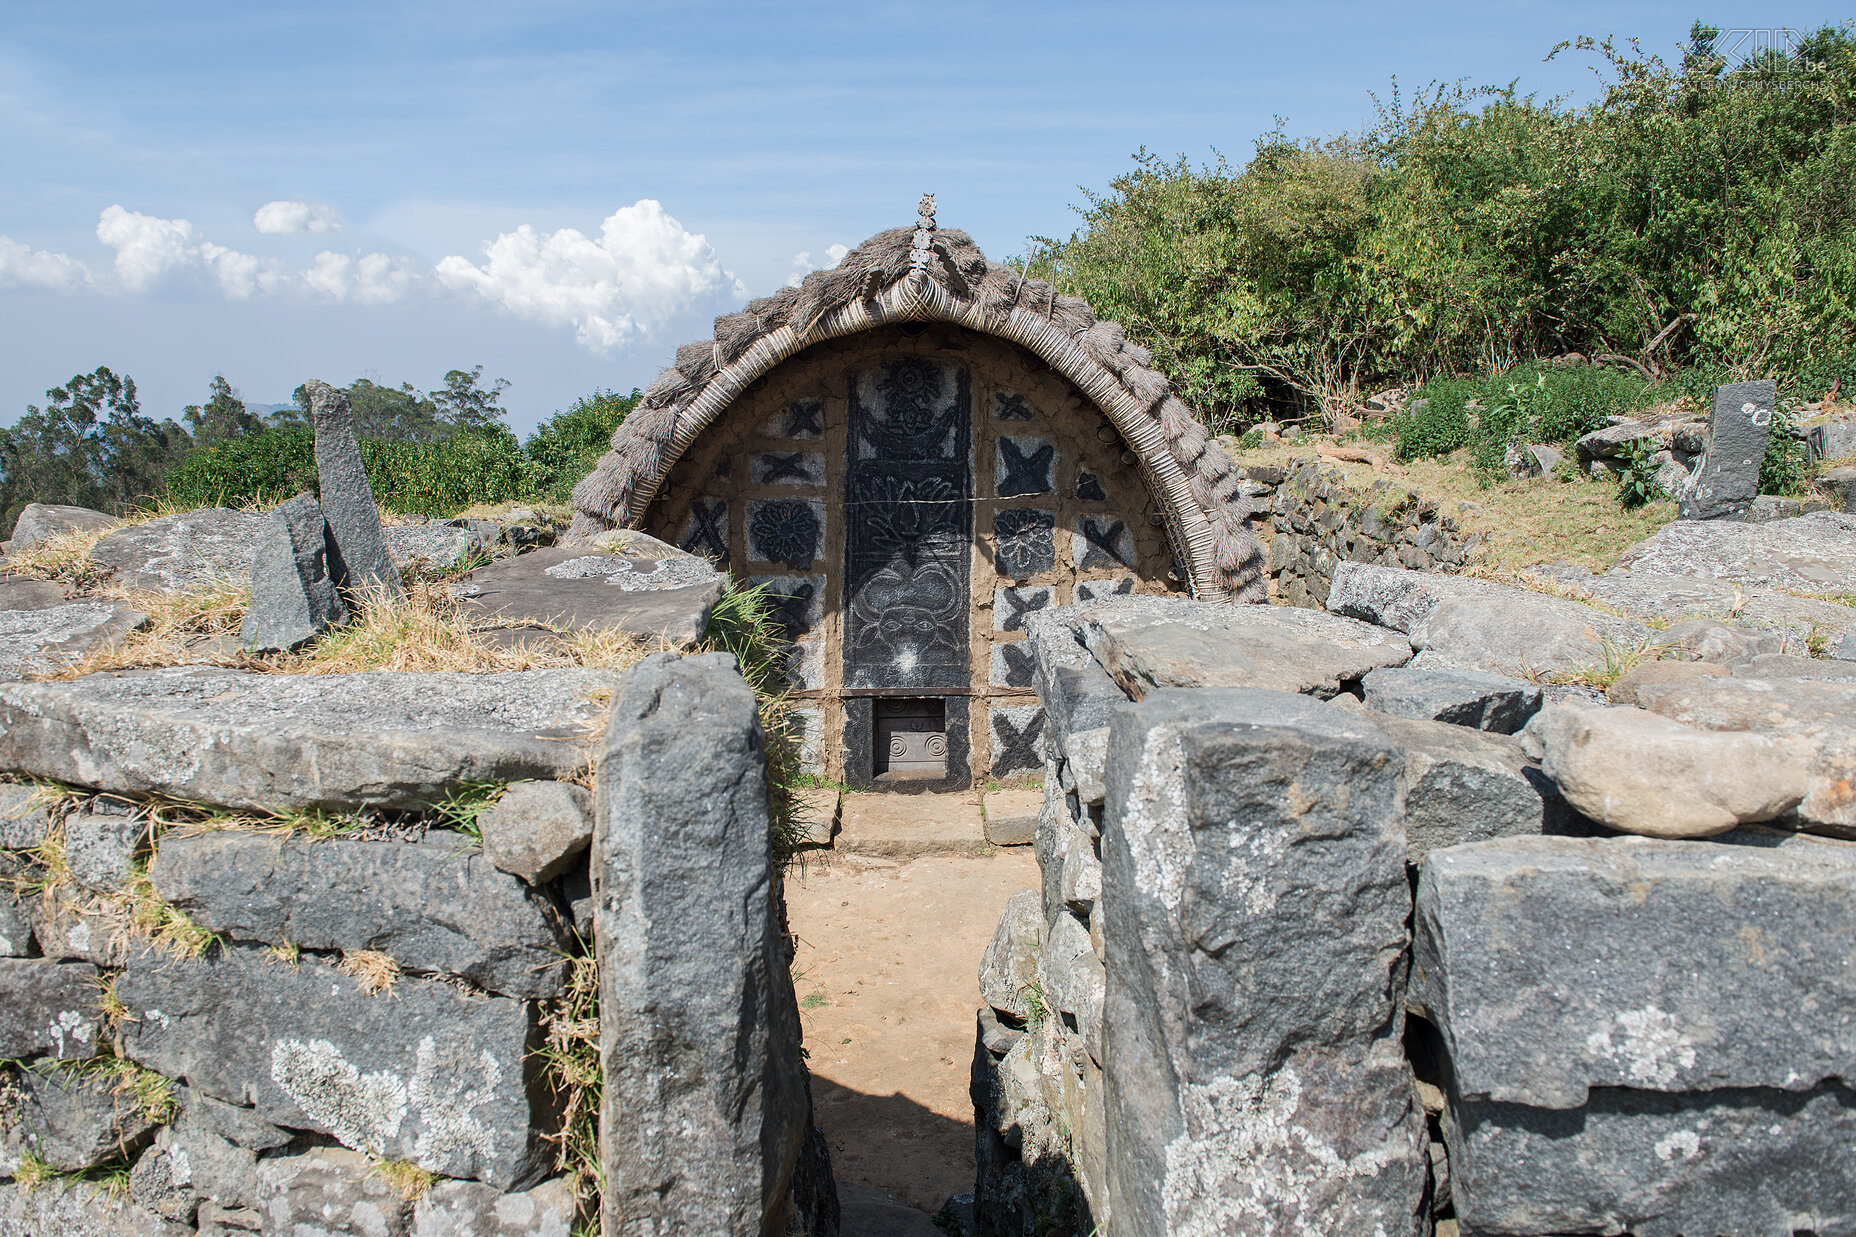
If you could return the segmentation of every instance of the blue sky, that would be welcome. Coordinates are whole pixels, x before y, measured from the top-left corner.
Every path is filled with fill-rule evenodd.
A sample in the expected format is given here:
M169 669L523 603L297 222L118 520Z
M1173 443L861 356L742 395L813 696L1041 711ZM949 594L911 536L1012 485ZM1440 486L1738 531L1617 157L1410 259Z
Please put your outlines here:
M1207 160L1216 149L1239 161L1278 115L1295 136L1363 128L1395 75L1405 87L1461 77L1589 98L1594 82L1585 58L1542 59L1555 43L1581 34L1633 36L1668 57L1697 16L1722 27L1815 27L1842 17L1821 4L1716 10L1658 3L1297 4L648 4L518 3L5 3L0 40L0 419L8 423L52 386L103 363L138 380L145 412L173 416L223 372L249 401L280 402L307 377L437 386L446 368L476 365L513 383L505 400L520 431L593 389L641 386L716 314L773 289L881 228L910 222L919 193L936 192L943 225L966 228L995 259L1021 250L1028 235L1069 233L1083 188L1103 189L1140 147Z

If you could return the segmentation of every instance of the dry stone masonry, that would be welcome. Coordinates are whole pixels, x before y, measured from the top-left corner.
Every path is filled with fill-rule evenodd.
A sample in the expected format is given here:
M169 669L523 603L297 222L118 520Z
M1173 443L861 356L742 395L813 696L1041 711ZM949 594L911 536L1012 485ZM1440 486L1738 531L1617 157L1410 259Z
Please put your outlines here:
M1854 583L1832 515L1757 526L1718 521L1674 526L1689 547L1682 575L1654 541L1576 601L1475 580L1350 561L1332 570L1326 612L1205 607L1161 598L1117 598L1043 611L1028 625L1037 687L1052 729L1036 847L1042 885L1012 898L983 961L974 1072L978 1213L993 1233L1470 1233L1485 1236L1856 1233L1849 1068L1856 1032L1846 932L1856 906L1856 854L1848 788L1856 771L1856 665L1849 608L1782 592L1768 583L1782 570L1844 592ZM1650 659L1605 691L1591 683L1620 640ZM1741 600L1717 608L1704 588L1718 581Z

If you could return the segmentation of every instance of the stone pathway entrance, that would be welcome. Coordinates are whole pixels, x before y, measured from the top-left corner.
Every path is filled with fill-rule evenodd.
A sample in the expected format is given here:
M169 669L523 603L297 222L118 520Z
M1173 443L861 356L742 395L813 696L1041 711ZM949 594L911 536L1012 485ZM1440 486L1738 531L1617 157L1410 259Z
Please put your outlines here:
M972 1109L967 1089L974 1036L978 964L1008 897L1018 889L1037 886L1038 870L1029 846L896 859L828 851L812 851L788 878L786 894L792 928L799 938L794 968L819 1124L828 1140L838 1183L872 1187L930 1214L951 1195L972 1192L974 1175ZM938 795L906 796L847 795L844 841L858 815L858 800L879 800L880 815L927 821L957 806L939 801L966 799L977 837L977 796ZM916 1232L911 1220L896 1216L880 1221L868 1191L855 1191L860 1202L847 1207L845 1237Z

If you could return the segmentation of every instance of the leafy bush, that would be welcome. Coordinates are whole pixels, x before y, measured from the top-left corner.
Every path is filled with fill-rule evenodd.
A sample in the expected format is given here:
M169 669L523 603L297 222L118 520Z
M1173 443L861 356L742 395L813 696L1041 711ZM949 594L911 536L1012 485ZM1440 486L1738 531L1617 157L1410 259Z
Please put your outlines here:
M1486 378L1448 378L1425 383L1415 393L1410 407L1423 406L1393 420L1401 460L1443 455L1464 446L1472 447L1477 467L1490 476L1502 470L1506 445L1520 441L1566 444L1606 424L1608 416L1627 415L1644 405L1657 390L1634 374L1598 366L1558 366L1529 363Z
M1759 493L1795 497L1803 492L1808 470L1805 443L1793 434L1793 415L1781 406L1776 409L1769 429L1760 470L1758 487Z
M1625 448L1626 464L1619 476L1619 501L1624 508L1633 509L1667 496L1656 476L1660 466L1652 457L1658 452L1651 440L1640 439L1628 443Z
M522 448L537 468L536 496L555 502L567 502L574 485L586 475L611 444L612 432L641 399L641 392L636 389L624 397L609 391L596 391L539 425Z
M1785 389L1816 396L1836 377L1856 378L1856 116L1856 27L1828 28L1730 68L1715 48L1718 32L1696 23L1679 64L1585 39L1572 46L1608 69L1604 94L1589 106L1519 95L1511 88L1435 87L1410 100L1396 90L1365 134L1298 144L1278 130L1263 136L1245 165L1168 163L1148 154L1081 209L1083 227L1066 240L1043 239L1020 264L1120 321L1181 382L1185 394L1215 426L1239 428L1272 412L1344 406L1361 390L1455 373L1491 373L1568 351L1625 358L1661 378L1694 366L1718 378L1776 375ZM1421 455L1443 450L1459 427L1447 400L1417 427L1410 450Z

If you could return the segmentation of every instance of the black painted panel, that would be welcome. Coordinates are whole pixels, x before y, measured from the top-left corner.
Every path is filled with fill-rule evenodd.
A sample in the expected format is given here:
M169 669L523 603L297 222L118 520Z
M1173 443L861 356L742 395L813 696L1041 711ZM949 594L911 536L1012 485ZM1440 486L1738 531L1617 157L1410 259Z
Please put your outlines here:
M970 393L966 369L909 354L852 376L845 495L845 532L844 683L847 688L964 687L970 683L968 597L973 514L970 457Z

